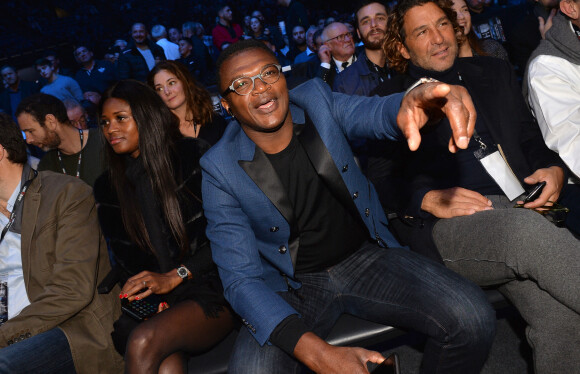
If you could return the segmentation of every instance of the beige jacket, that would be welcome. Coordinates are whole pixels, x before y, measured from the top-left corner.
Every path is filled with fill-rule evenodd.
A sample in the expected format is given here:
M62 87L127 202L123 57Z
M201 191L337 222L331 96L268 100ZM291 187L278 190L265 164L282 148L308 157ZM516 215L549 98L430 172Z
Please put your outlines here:
M122 371L123 365L122 358L115 351L110 336L113 322L121 313L118 296L119 290L115 290L107 295L99 295L96 290L98 284L106 275L110 269L106 244L101 234L91 188L85 183L72 177L46 171L39 173L26 193L23 204L21 243L23 274L30 305L23 309L19 315L11 319L0 327L0 349L13 342L44 332L58 326L64 331L69 343L76 370L79 374L88 373L117 373Z

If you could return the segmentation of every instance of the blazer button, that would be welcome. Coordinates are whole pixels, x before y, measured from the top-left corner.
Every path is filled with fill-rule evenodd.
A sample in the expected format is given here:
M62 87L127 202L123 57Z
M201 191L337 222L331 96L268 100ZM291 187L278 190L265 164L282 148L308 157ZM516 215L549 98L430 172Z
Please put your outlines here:
M270 228L270 232L277 232L279 229L279 227L277 226L273 226Z
M287 249L285 245L281 245L279 248L279 253L281 254L285 254L287 251Z
M348 170L348 166L349 168L348 164L347 164L343 166L342 171L343 172L349 171Z
M365 211L365 216L368 217L369 217L370 213L370 209L368 208L366 208Z
M353 198L354 199L358 198L359 194L357 190L355 193L354 191Z

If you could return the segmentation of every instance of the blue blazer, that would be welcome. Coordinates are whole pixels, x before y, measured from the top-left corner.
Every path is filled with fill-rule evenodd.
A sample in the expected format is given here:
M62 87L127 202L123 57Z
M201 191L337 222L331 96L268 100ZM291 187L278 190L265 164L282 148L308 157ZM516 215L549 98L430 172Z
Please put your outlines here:
M359 54L356 61L336 76L333 85L333 91L351 95L370 96L372 90L378 86L381 82L378 72L369 69L364 48ZM389 79L394 73L389 70Z
M284 301L276 292L288 290L288 285L299 289L300 283L294 276L294 268L299 242L298 234L292 229L295 219L291 204L277 175L264 152L249 139L237 123L231 123L220 141L205 154L201 160L203 175L202 189L204 210L208 221L207 235L211 242L213 258L218 267L226 298L260 344L266 343L275 327L288 316L299 313ZM400 246L387 228L387 221L374 188L357 166L346 138L365 137L394 140L402 137L396 125L396 118L403 94L382 98L353 97L331 92L329 86L319 79L313 79L290 91L293 123L302 128L298 137L317 172L338 199L349 209L361 218L369 231L369 235L383 246L396 247ZM309 114L310 124L306 124L304 110Z

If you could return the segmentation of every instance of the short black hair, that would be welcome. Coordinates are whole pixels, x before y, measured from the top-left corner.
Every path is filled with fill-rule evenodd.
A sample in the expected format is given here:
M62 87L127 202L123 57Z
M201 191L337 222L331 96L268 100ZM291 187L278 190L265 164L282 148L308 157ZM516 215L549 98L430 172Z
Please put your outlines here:
M4 65L0 67L0 72L1 72L6 69L11 69L15 72L17 72L17 70L14 66L10 65Z
M38 93L25 98L21 101L16 110L15 115L17 117L23 113L30 114L43 128L45 125L45 121L46 115L51 114L62 124L68 124L69 120L67 114L66 108L63 102L54 96L42 93Z
M90 43L79 42L73 45L73 55L79 48L83 47L87 49L88 51L93 52L92 44L91 46Z
M218 88L221 92L221 66L228 60L247 50L254 49L261 49L265 51L273 57L278 61L274 53L262 42L258 40L252 39L246 39L232 44L223 51L221 53L216 63L217 79Z
M388 8L384 2L380 0L360 0L355 3L354 12L353 11L354 17L354 26L357 31L359 27L358 22L358 18L357 14L362 8L374 3L377 3L383 6L384 6L388 13Z
M8 114L4 113L0 113L0 143L8 152L7 158L11 162L17 164L25 164L27 160L26 144L21 131Z
M58 54L53 50L47 50L42 54L42 58L46 58L50 56L52 56L58 59Z
M316 39L322 36L323 29L319 28L320 29L317 29L313 35L313 40L316 45Z
M216 15L223 9L228 6L231 8L229 1L223 1L223 0L217 2L214 9L215 9Z
M193 40L192 42L191 38L186 37L182 37L177 41L179 42L184 41L189 44L189 45L193 47Z
M43 66L48 66L52 67L52 62L49 60L43 57L36 60L34 65L36 66L34 67Z

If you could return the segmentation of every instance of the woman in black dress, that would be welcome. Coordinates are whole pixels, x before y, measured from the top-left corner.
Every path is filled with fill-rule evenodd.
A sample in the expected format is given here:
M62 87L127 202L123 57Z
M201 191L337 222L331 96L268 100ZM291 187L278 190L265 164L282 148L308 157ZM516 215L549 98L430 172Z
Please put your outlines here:
M100 110L101 130L108 144L105 146L110 168L95 183L94 192L99 208L99 217L104 234L108 238L122 287L121 297L127 302L147 298L154 294L163 299L158 305L158 313L143 322L138 322L125 314L116 322L113 337L117 348L125 357L127 373L186 373L186 353L202 352L223 339L231 330L234 324L230 310L222 295L223 291L205 234L206 222L202 212L200 158L209 145L201 139L183 138L179 131L179 122L155 92L144 84L136 81L126 80L113 85L104 93Z

